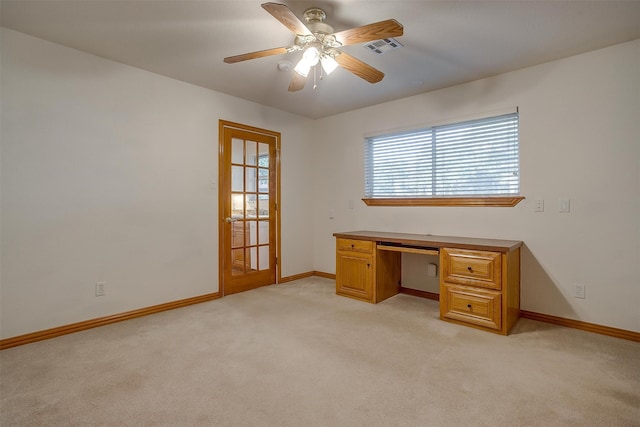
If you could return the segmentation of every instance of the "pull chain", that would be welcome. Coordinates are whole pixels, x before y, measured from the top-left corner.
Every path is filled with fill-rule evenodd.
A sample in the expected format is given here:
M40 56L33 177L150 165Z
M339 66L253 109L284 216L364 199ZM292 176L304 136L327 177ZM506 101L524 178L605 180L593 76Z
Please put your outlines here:
M317 66L314 66L314 74L313 72L314 78L314 82L313 89L315 90L317 87Z
M323 80L324 76L324 69L323 69L317 65L312 68L314 68L313 72L314 78L314 82L313 89L316 89L318 85L317 86L318 74L319 72L319 80Z

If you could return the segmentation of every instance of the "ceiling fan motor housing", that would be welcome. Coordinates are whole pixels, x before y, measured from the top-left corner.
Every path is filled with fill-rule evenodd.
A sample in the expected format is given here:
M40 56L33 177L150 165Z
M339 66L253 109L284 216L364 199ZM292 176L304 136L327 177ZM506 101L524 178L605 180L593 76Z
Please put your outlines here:
M307 27L312 33L317 34L317 33L324 34L330 34L334 33L334 29L329 25L323 22L326 18L326 13L322 9L318 8L310 8L305 11L303 15Z

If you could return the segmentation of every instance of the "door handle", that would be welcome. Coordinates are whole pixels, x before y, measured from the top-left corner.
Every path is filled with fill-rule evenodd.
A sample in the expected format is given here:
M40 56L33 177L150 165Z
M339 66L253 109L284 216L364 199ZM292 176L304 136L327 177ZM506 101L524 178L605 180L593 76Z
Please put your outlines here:
M236 218L226 217L226 222L229 223L236 222L237 220Z

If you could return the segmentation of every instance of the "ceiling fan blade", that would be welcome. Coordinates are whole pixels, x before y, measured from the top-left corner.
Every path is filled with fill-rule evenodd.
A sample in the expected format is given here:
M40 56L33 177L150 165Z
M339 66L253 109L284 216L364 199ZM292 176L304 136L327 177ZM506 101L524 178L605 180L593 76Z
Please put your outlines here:
M289 29L289 30L298 35L312 35L311 31L296 17L286 5L275 3L263 3L261 6L274 17Z
M348 54L344 52L340 52L340 54L335 57L336 62L344 68L359 77L371 83L376 83L382 80L384 76L384 73Z
M224 63L234 63L252 59L281 54L287 53L290 49L286 47L281 47L279 48L275 48L259 51L238 55L224 58Z
M403 26L393 18L388 20L382 21L355 28L334 33L335 39L344 46L361 43L393 37L398 37L403 35Z
M306 83L307 79L307 77L303 76L298 73L294 71L292 74L292 77L288 90L292 92L297 91L303 89Z

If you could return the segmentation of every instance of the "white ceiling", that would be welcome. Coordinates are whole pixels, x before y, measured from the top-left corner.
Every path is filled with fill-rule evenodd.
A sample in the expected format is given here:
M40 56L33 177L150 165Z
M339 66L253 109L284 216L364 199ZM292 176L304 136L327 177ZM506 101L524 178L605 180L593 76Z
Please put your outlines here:
M222 63L224 57L265 49L292 45L294 34L259 6L264 1L244 0L223 1L151 0L1 0L2 26L139 68L228 94L312 118L318 118L471 81L640 38L640 1L513 0L509 1L419 1L399 0L377 1L342 0L326 1L282 1L300 18L308 7L320 7L328 13L326 22L339 31L391 18L398 20L404 27L404 36L397 38L405 47L378 57L360 45L344 47L345 51L384 72L385 76L381 83L371 84L341 68L320 82L316 90L309 84L300 92L287 92L291 72L278 71L279 61L296 62L299 52L229 64Z

